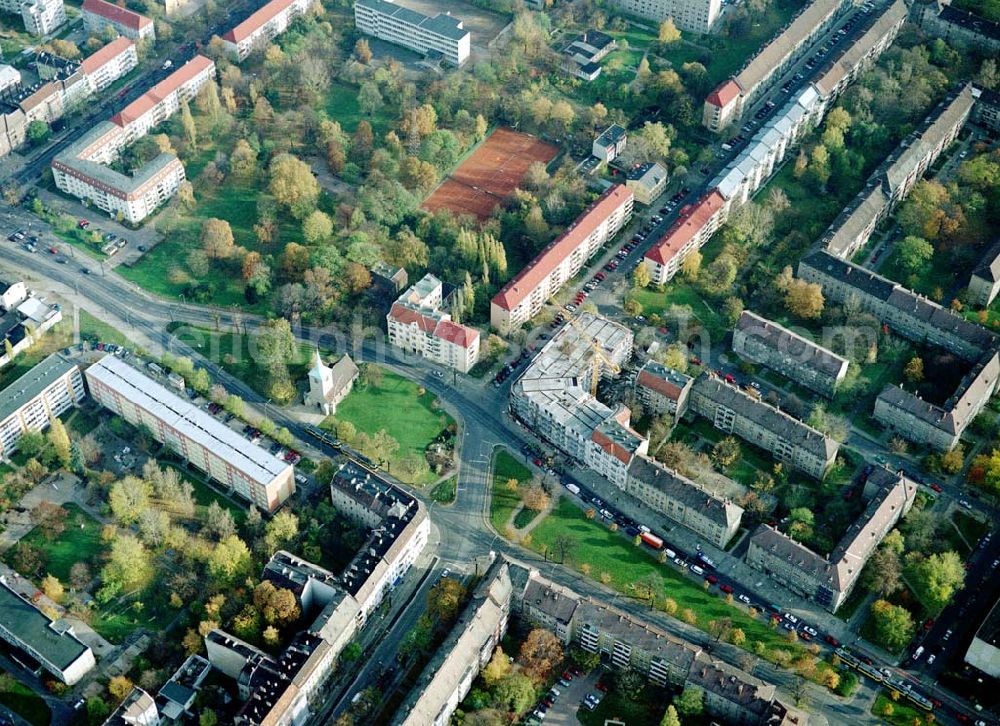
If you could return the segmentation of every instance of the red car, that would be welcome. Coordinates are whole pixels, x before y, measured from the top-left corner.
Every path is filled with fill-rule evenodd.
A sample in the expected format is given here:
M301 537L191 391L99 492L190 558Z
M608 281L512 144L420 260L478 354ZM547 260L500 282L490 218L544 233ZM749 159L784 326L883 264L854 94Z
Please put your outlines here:
M718 577L714 575L710 575L705 578L708 583L712 584L716 584L718 581Z
M90 224L89 220L85 219L81 219L78 223L78 227L81 229L86 229Z
M533 460L534 465L537 467L541 467L542 465L542 463L540 459L537 458Z
M606 693L609 691L609 687L604 683L602 682L598 682L595 686L597 689L601 691Z
M693 356L690 358L690 362L694 365L702 366L702 360L697 357Z
M812 636L807 632L803 630L798 633L799 638L806 641L810 641L812 640Z
M725 374L724 379L727 383L734 384L736 381L735 377L731 374Z
M840 641L833 636L828 633L825 637L826 642L830 644L831 646L836 647L840 647L841 644Z
M931 485L930 483L930 488L934 491L939 493L943 491L943 489L940 485L936 483L932 483Z
M923 625L923 629L926 631L930 631L934 624L935 620L932 618L928 618Z
M48 252L51 254L58 254L59 250L55 247L53 246L48 248Z
M734 590L733 591L733 587L727 584L723 584L719 586L721 591L728 594L732 594Z
M568 681L574 680L573 679L573 674L568 670L563 672L562 677L564 679Z

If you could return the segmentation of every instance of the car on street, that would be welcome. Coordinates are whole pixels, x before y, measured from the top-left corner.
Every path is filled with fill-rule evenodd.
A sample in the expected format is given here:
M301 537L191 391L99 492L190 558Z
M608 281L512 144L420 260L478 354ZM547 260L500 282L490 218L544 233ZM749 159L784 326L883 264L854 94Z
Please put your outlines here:
M943 491L943 489L940 485L936 483L932 483L931 485L930 483L930 488L934 491L939 493Z
M749 597L745 594L738 594L737 599L745 604L750 605L751 601Z

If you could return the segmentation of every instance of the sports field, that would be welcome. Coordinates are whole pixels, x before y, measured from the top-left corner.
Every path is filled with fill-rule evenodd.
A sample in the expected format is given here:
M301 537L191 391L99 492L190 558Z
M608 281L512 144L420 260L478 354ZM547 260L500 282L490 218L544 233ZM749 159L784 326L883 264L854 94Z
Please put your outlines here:
M547 164L557 155L557 148L530 135L503 128L494 131L424 202L424 208L431 210L446 208L457 214L469 214L483 221L487 219L497 205L517 188L532 162L539 161Z

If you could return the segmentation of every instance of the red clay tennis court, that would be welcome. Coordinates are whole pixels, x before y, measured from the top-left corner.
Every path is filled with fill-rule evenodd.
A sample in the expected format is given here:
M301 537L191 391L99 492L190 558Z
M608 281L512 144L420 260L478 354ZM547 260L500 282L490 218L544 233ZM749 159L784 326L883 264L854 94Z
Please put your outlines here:
M558 153L557 148L530 135L503 128L493 132L424 202L423 207L431 211L445 207L457 214L470 214L482 221L486 220L497 205L517 188L524 177L531 163L537 161L548 164Z

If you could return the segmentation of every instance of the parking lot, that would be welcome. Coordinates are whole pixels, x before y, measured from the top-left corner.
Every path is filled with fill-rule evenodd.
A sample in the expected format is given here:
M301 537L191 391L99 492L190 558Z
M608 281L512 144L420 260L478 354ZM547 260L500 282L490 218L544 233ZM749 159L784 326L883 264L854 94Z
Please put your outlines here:
M574 726L578 723L576 716L579 709L584 707L583 703L585 698L590 694L603 697L603 693L595 687L603 670L599 668L588 674L573 678L567 687L559 684L554 687L560 692L559 696L552 699L552 706L547 709L542 719L538 719L536 714L533 720L536 723L543 723L547 726L555 725Z

